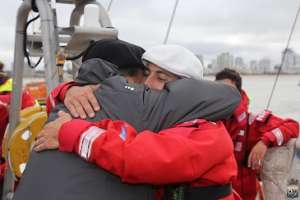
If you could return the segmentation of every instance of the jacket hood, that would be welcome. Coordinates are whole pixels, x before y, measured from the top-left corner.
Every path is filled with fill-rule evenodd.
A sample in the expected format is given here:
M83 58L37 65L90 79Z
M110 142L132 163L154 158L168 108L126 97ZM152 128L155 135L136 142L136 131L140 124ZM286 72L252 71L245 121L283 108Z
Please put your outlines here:
M74 80L80 84L98 84L106 79L116 75L120 75L117 67L111 63L104 60L97 58L93 58L95 59L90 59L86 61L80 66L77 78Z

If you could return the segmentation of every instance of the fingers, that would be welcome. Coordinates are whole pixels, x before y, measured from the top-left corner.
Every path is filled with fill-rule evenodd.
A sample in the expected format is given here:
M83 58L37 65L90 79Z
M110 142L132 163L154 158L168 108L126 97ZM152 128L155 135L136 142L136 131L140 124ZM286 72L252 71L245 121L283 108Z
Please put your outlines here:
M37 137L36 142L35 140L33 149L38 152L46 149L46 145L45 144L46 140L44 136L37 135L40 137Z
M46 150L52 149L56 149L57 147L53 145L49 144L49 142L45 141L42 142L36 145L34 145L34 151L39 152Z
M42 150L46 150L46 149L43 144L35 146L34 147L34 151L39 152L44 151Z
M58 114L58 116L67 120L71 120L72 119L70 115L67 113L63 111L59 111Z
M94 117L95 115L95 111L101 110L98 102L93 92L100 86L98 85L88 85L86 86L81 87L75 86L71 87L66 94L66 97L64 103L65 105L69 110L74 117L79 117L80 115L80 118L84 119L88 116L90 117Z
M262 166L262 162L263 160L268 147L267 146L263 141L259 141L252 149L250 154L248 158L248 167L251 167L253 169L260 169Z
M258 154L253 154L252 159L252 165L251 166L253 170L255 170L260 168L260 164L261 162L259 158L258 159Z
M88 98L92 98L94 97L92 94L88 96L84 96L79 99L80 103L82 107L82 108L89 117L94 117L95 115L95 113L91 103L91 100Z
M79 100L78 102L78 99L74 99L72 102L72 104L76 110L77 113L79 114L80 118L85 119L86 119L86 114Z
M88 85L84 87L83 86L84 93L79 99L80 102L83 108L90 118L95 116L95 112L93 111L99 111L100 109L100 108L99 104L94 94L94 91L101 85Z
M257 153L252 151L249 156L248 161L248 167L253 169L254 170L260 169L262 166L262 158L263 160L262 156L261 156Z
M75 107L71 102L72 101L68 101L67 98L64 102L64 104L66 107L70 112L73 117L78 118L79 117L79 113L77 111Z
M44 143L42 143L38 145L35 145L33 149L35 150L33 151L39 152L47 149Z
M64 101L64 105L67 107L70 112L75 118L79 117L85 119L86 117L86 115L81 105L80 100L81 96L84 96L84 90L86 90L82 87L76 86L71 86L66 93Z
M34 151L39 152L44 150L53 149L57 149L59 145L57 140L55 140L52 138L47 138L47 137L43 135L36 139L36 140L33 147Z
M35 142L34 143L34 147L37 146L38 146L45 142L45 138L43 136L38 138L37 138Z
M88 94L88 97L87 95L88 100L92 106L93 108L92 112L97 111L101 110L100 109L100 106L94 94L95 93L90 93L92 94Z

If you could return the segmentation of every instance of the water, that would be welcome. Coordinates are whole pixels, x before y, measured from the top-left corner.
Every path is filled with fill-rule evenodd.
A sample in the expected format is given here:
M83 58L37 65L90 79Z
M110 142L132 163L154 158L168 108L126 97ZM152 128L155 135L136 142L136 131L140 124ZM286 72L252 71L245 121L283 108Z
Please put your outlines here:
M274 113L283 117L290 117L299 121L300 121L300 86L297 84L300 83L300 75L280 75L270 106L270 108ZM250 100L250 111L254 112L258 112L266 108L271 91L273 85L275 80L275 76L266 75L254 76L243 76L243 87L247 92L249 96ZM215 77L208 77L208 79L212 79Z

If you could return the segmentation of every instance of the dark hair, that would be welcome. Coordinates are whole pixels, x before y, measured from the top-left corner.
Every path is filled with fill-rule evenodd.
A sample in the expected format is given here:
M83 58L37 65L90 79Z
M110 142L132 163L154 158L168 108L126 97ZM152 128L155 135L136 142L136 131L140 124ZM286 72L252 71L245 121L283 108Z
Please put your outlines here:
M119 68L119 70L121 74L127 76L125 75L129 76L133 76L137 75L140 71L144 71L145 69L146 68L134 67L129 67L125 68Z
M235 70L227 68L224 68L224 69L216 74L216 80L221 80L228 79L232 80L235 84L238 90L241 91L242 87L242 79L239 73Z

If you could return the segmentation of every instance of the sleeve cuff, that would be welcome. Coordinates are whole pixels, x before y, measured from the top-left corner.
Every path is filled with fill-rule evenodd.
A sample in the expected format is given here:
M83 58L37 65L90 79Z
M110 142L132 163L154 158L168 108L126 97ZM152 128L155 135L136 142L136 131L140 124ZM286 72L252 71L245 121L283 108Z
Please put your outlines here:
M60 84L55 88L53 89L47 98L46 108L48 115L51 111L53 107L54 108L58 102L59 100L60 102L60 94L64 87L68 86L69 83L73 83L71 82L65 82Z
M63 124L59 131L59 137L58 135L59 145L59 150L62 151L68 152L72 152L75 150L76 146L77 143L82 133L93 124L93 123L78 119L73 119L75 120L72 120Z
M276 144L276 138L272 132L268 132L266 133L261 137L261 141L268 147L274 146L273 145L275 142Z

